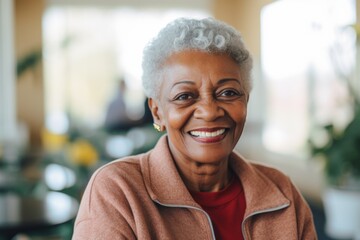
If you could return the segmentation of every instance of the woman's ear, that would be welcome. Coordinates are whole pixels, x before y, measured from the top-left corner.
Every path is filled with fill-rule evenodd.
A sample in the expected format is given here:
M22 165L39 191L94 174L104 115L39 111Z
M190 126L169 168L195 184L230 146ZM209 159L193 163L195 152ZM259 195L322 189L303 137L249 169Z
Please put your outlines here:
M152 98L149 98L148 101L148 105L153 117L154 127L157 131L161 132L165 130L165 127L163 123L163 116L161 107L159 105L158 101Z
M154 123L161 124L162 117L162 113L159 107L159 106L158 102L154 99L152 98L148 98L148 105L150 110L152 114Z

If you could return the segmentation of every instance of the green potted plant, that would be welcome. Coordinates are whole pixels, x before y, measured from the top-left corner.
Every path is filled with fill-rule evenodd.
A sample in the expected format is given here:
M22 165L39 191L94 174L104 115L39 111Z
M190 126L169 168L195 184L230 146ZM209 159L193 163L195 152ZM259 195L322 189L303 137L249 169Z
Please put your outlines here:
M317 157L320 156L325 162L324 170L327 181L327 183L333 186L337 186L340 188L345 188L349 189L360 190L360 111L358 107L354 110L354 116L348 125L342 130L338 131L332 123L323 127L326 134L327 140L326 144L322 146L317 146L312 141L311 144L312 155Z
M341 127L333 123L322 126L317 126L312 133L309 143L311 154L314 159L321 159L324 164L324 176L326 180L326 187L323 193L323 202L326 219L325 231L331 237L339 239L360 239L360 94L355 86L357 80L352 79L345 74L341 74L341 79L346 86L348 98L344 107L351 109L351 116L346 124ZM322 140L320 145L318 139L320 135ZM358 51L360 51L358 43L358 47Z
M325 144L319 146L312 141L310 142L312 157L319 158L324 161L324 175L326 179L327 186L323 193L323 201L326 219L326 233L332 237L342 239L358 239L360 236L360 104L357 102L354 106L354 114L352 119L343 130L339 130L332 124L321 127L324 132L327 140Z

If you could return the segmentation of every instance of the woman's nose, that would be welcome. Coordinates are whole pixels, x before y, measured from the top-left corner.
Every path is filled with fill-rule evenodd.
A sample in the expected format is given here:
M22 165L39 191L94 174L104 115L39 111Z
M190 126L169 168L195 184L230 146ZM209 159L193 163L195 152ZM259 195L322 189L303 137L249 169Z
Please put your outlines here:
M196 107L196 109L194 113L194 117L205 120L206 121L212 121L216 119L225 115L225 111L224 110L215 99L206 99L199 101Z

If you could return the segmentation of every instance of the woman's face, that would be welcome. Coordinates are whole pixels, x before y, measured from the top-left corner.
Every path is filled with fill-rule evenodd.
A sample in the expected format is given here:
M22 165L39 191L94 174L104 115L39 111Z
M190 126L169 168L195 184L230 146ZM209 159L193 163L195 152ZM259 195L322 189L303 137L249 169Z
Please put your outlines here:
M154 116L155 122L166 128L168 135L170 149L175 160L194 161L198 163L205 163L215 164L227 159L241 136L246 118L248 94L244 90L239 67L228 55L211 54L193 51L185 51L170 56L164 65L159 99L150 101L151 108Z

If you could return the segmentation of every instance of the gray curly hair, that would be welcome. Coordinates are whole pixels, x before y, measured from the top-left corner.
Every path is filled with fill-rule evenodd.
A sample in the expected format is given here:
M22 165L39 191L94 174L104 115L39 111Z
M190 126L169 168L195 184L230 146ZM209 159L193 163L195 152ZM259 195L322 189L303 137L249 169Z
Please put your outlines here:
M159 90L161 83L162 66L169 56L177 52L188 50L193 50L217 54L222 53L228 54L240 67L245 91L249 93L252 86L251 80L252 58L249 52L246 48L239 32L232 27L220 21L211 18L207 18L199 20L193 19L179 18L170 23L162 29L156 37L150 41L144 49L142 67L143 71L142 80L144 90L147 97L158 98Z

